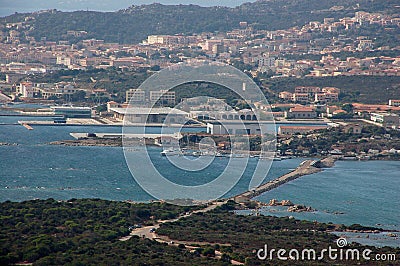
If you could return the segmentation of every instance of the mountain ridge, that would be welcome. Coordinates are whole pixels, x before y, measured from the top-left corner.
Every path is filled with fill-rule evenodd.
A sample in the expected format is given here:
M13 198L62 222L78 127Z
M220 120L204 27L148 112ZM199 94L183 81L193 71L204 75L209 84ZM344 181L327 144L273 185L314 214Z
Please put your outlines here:
M301 26L311 21L321 21L326 17L340 18L354 15L356 11L379 12L387 13L396 12L397 0L380 1L368 0L340 0L333 2L329 0L260 0L253 3L245 3L236 7L223 7L219 6L209 7L203 7L196 5L172 5L154 4L133 6L113 12L83 11L64 12L53 10L30 13L19 13L1 18L2 24L10 22L23 21L23 17L30 16L34 17L29 35L39 40L43 37L51 41L65 40L65 33L69 30L83 30L88 32L87 38L103 39L107 42L130 43L138 43L149 35L156 34L189 34L205 32L228 31L238 27L240 21L246 21L256 29L276 30L289 28L295 26Z

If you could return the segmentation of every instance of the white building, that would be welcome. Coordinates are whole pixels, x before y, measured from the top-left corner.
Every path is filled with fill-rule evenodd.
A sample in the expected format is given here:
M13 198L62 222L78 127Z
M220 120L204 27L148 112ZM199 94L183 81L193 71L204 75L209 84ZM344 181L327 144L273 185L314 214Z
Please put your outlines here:
M195 119L202 120L216 120L223 121L227 120L242 121L257 121L257 117L256 115L252 110L248 109L245 109L237 111L233 110L223 111L190 111L191 117Z
M19 88L17 88L17 92L23 96L21 97L29 98L33 98L34 96L35 91L31 82L24 82L20 83Z
M258 67L262 68L263 67L264 67L268 69L275 69L275 57L271 57L267 52L267 54L263 54L262 56L256 58L257 64L258 62Z
M110 112L112 112L115 119L121 120L125 120L125 122L134 124L136 123L140 124L149 123L159 124L163 123L170 124L182 124L189 120L189 115L187 112L183 111L173 108L166 107L158 108L136 107L130 108L110 108Z
M393 99L389 100L389 106L393 106L397 107L400 106L400 100L396 100Z
M380 124L384 127L394 128L396 129L398 128L400 124L400 120L399 115L390 113L371 113L371 121L373 121Z

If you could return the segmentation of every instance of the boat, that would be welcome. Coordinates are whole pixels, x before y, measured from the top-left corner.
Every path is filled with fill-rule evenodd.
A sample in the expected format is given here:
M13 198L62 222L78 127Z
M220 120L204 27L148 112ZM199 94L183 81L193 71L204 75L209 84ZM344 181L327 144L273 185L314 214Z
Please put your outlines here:
M161 153L162 156L169 156L178 155L181 153L178 150L168 149L164 150Z
M193 151L191 155L195 157L199 157L201 154L202 153L198 151L194 151L194 153Z

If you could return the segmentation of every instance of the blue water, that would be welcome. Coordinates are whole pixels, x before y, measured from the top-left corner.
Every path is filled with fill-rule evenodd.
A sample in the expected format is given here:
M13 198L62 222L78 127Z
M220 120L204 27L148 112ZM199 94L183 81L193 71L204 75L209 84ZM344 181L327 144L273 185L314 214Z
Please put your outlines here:
M325 222L342 223L348 225L358 223L363 225L380 227L400 230L400 161L369 161L365 162L343 161L338 161L333 168L326 169L322 172L305 176L283 185L258 197L258 200L266 202L274 198L279 200L286 199L290 199L293 203L310 206L318 211L315 212L289 213L281 209L273 208L274 215L283 216L291 215L299 219L316 220ZM271 210L266 209L265 212L270 214Z
M19 125L0 125L0 142L19 144L12 146L0 146L0 201L10 200L17 201L39 198L50 198L63 199L96 197L114 200L125 200L146 201L153 199L136 184L126 164L122 148L118 147L75 147L48 145L49 142L58 140L73 139L69 134L73 132L98 132L121 133L121 127L99 126L33 126L35 130L29 130ZM179 170L170 164L168 160L160 155L161 148L149 147L149 153L156 167L163 170L163 174L172 181L184 185L199 185L213 180L228 162L228 158L216 158L212 164L201 172L196 173ZM293 159L275 163L265 180L268 180L275 178L295 168L303 160L299 159ZM250 158L247 169L239 183L225 196L231 196L247 190L252 173L251 170L258 161L254 158ZM19 120L28 120L27 117L0 116L0 123L14 123ZM152 127L147 129L148 133L160 133L160 128ZM172 133L176 130L170 127L168 131Z
M20 201L38 198L68 199L73 198L100 198L114 200L148 201L152 199L134 180L126 164L122 148L118 147L71 147L47 145L51 141L71 139L70 132L104 132L117 133L121 132L121 127L99 126L34 126L34 130L29 130L19 125L0 125L0 142L17 143L13 146L0 146L0 201ZM334 167L312 175L304 176L258 197L258 200L266 202L273 198L280 200L288 199L295 203L313 207L318 211L311 213L289 213L280 208L262 210L263 213L279 216L293 216L297 218L342 224L359 224L400 230L400 215L399 211L400 197L400 162L388 161L370 161L366 162L338 161ZM159 148L149 147L149 153L157 168L163 169L163 173L173 182L188 185L203 184L213 179L227 163L228 158L216 158L211 165L199 173L186 172L171 165L165 157L161 157ZM303 159L291 159L272 163L272 168L264 180L270 180L290 171L300 163ZM251 157L247 169L238 183L226 196L231 196L247 190L252 171L258 160ZM0 116L0 123L14 123L19 120L27 120L27 117L18 117ZM159 133L161 128L148 128L149 133Z

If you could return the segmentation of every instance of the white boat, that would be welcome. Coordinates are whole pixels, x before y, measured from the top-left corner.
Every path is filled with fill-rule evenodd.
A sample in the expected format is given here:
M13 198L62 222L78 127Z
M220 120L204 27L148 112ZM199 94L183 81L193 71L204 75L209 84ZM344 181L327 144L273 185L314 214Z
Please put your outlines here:
M177 150L169 149L165 150L164 149L161 153L162 156L167 156L178 155L181 153Z

